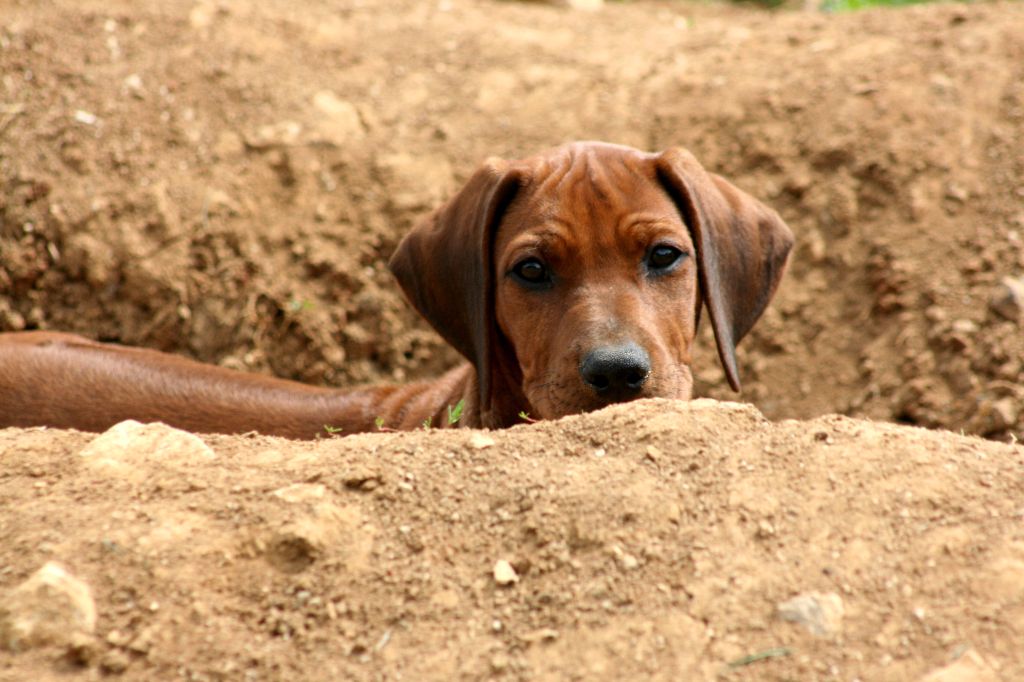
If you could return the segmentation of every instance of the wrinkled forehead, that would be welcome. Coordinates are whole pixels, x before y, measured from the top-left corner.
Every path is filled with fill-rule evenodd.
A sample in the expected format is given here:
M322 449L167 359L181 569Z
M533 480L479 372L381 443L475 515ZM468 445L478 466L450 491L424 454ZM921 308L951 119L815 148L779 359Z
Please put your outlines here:
M499 231L498 242L504 243L526 230L555 228L570 233L585 233L593 237L620 229L626 224L639 222L657 224L674 225L685 231L679 212L658 180L654 163L649 155L623 148L604 146L562 148L555 154L527 160L526 181L506 211Z

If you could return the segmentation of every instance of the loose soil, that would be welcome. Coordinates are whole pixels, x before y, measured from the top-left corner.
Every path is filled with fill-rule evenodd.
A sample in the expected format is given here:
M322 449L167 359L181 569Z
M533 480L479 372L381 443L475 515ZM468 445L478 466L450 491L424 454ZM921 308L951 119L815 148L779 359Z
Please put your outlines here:
M740 348L743 395L728 391L706 328L696 363L699 395L752 404L651 402L495 433L372 434L304 444L258 437L203 437L216 456L186 465L143 458L112 475L77 456L93 435L45 430L0 430L0 597L52 559L91 585L100 617L93 639L0 655L0 680L83 679L118 674L131 679L915 679L951 664L979 679L1024 680L1024 447L1024 333L1011 305L998 305L1006 279L1024 275L1024 4L938 5L841 15L674 2L610 3L593 13L544 4L475 0L275 2L0 1L0 331L44 328L170 351L221 365L331 386L437 375L459 359L404 303L384 264L408 226L456 189L487 155L517 157L573 139L600 139L655 150L677 144L780 212L799 238L789 272L771 309ZM842 626L819 636L778 617L779 603L812 592L839 596ZM499 586L492 572L498 560L510 562L519 580ZM743 665L728 664L765 651L778 654Z

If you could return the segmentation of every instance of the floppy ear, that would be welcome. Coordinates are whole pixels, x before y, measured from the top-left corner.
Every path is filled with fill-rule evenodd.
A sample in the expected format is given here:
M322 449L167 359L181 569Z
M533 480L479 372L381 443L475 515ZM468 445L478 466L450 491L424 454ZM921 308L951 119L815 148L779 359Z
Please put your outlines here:
M781 279L793 241L793 233L775 212L717 175L707 173L688 151L673 147L655 159L659 179L669 192L690 230L699 256L699 281L703 299L709 311L719 356L731 387L737 392L740 387L734 348L753 326L769 303Z
M492 259L493 239L503 214L518 189L521 177L507 162L499 159L487 159L455 196L416 225L399 244L389 263L392 272L411 303L442 337L476 366L480 392L480 407L484 408L490 390L491 360L495 342L495 322L492 302L494 287Z

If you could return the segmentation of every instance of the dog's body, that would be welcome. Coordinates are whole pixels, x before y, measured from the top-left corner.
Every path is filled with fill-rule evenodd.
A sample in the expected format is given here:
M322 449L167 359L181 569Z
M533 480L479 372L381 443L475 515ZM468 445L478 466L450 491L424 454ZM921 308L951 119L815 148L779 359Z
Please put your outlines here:
M327 389L224 369L153 351L92 342L69 334L38 332L0 334L0 426L44 425L98 431L126 418L162 422L197 432L254 432L300 438L323 435L325 424L347 434L378 428L412 429L426 422L447 427L448 409L463 404L459 426L501 428L517 423L524 412L535 418L553 418L639 397L691 398L691 352L702 302L707 306L729 383L739 390L734 347L763 312L779 283L793 239L789 230L775 213L719 177L709 174L685 151L674 149L658 155L601 143L574 143L522 161L488 160L452 199L417 225L399 246L390 266L410 301L435 329L470 361L435 380L399 386Z

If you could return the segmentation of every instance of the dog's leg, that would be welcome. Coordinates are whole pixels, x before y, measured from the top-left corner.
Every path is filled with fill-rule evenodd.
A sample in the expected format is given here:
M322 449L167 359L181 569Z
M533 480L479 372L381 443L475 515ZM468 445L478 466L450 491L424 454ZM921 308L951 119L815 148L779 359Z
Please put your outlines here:
M47 426L99 432L122 420L158 421L191 431L213 433L242 433L251 431L294 438L311 438L331 432L350 434L384 428L400 430L416 428L428 420L431 426L448 426L447 409L456 406L474 380L469 365L454 370L437 380L398 386L379 386L350 389L329 389L230 370L151 350L98 343L70 334L42 332L0 334L0 426ZM458 425L475 425L475 396L470 395L474 405L465 405Z

